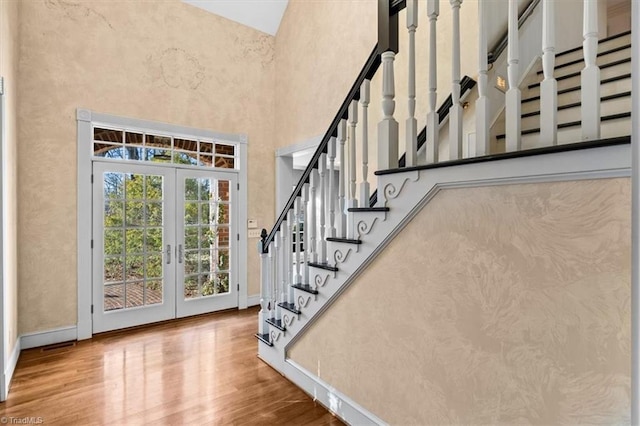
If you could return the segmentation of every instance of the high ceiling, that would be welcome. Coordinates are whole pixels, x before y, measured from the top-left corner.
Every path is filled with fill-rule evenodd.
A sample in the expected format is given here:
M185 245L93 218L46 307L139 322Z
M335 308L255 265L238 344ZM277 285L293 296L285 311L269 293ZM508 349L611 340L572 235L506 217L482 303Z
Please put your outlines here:
M239 23L253 28L271 35L276 34L288 3L288 0L181 0L184 2Z

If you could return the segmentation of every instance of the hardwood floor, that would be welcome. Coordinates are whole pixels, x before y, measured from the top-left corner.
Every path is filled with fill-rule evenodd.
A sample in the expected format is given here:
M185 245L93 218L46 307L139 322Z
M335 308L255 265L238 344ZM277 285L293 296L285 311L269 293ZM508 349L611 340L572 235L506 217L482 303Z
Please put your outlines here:
M342 425L340 421L274 370L257 358L257 341L253 335L256 330L257 308L242 311L233 311L189 318L135 329L103 334L71 346L51 349L31 349L22 352L7 401L0 404L0 415L11 423L11 418L38 417L46 424L108 424L119 425L142 424L187 424Z

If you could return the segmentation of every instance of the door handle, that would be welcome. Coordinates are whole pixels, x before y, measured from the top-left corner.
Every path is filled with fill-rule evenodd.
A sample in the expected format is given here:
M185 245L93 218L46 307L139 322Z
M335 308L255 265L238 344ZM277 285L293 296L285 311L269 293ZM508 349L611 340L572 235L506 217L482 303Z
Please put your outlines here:
M182 244L179 244L178 249L178 263L180 263L180 265L183 261L183 249Z
M166 250L166 257L167 259L166 263L169 264L171 263L171 245L168 244Z

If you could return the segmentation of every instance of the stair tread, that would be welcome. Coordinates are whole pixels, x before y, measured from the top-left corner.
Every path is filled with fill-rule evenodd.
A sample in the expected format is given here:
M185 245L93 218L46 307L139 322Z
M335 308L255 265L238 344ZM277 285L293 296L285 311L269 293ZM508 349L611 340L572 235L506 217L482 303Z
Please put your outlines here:
M352 244L362 244L362 241L359 239L338 238L334 237L330 237L325 239L327 240L325 241L332 242L336 242Z
M626 79L631 78L631 73L626 74L602 80L601 85L617 81ZM567 93L577 91L581 89L580 85L565 89L558 91L558 95ZM533 101L540 100L540 96L536 96L522 100L522 103L532 102Z
M316 295L320 293L313 287L308 284L293 284L292 287L299 290L304 291L308 293Z
M273 343L270 341L268 333L264 334L262 334L256 333L254 336L264 343L269 346L273 346Z
M615 61L599 66L600 70L605 69L626 63L630 63L632 58L625 58L620 60ZM581 71L577 71L563 76L555 77L556 81L560 81L579 76L581 75ZM537 82L532 84L528 86L528 89L532 89L536 87L539 87L541 83Z
M324 269L330 271L337 272L338 270L339 269L334 266L332 266L325 263L317 263L311 262L310 261L309 266L317 268Z
M621 51L627 49L631 48L631 44L628 44L621 46L605 51L597 53L597 57L603 56ZM584 62L584 57L576 60L567 62L559 65L554 66L554 70L562 69L569 66L578 64ZM545 72L542 70L536 72L537 75L541 75Z
M349 213L350 212L388 212L390 209L387 207L356 207L352 208L348 208Z
M291 312L295 314L301 314L301 311L297 310L294 303L280 302L282 303L278 303L278 306Z
M627 31L607 37L598 41L599 44L602 43L619 38L623 37L627 35L631 34L631 31ZM559 57L578 51L583 49L582 45L577 47L573 48L556 54L556 58Z
M611 100L628 97L630 97L632 92L628 91L612 95L601 97L601 102L605 102ZM567 105L558 106L558 111L578 107L582 105L579 101L574 103L566 104ZM533 111L528 113L522 114L521 118L525 118L538 115L541 113L538 109L537 111Z
M601 121L608 121L618 119L631 117L631 112L626 112L624 113L614 114L606 116L601 117ZM581 120L569 122L566 123L558 124L558 129L568 128L581 125ZM540 128L534 128L530 129L521 131L521 135L535 134L540 132ZM506 134L500 134L496 136L496 139L504 139Z
M281 319L271 318L270 318L266 320L267 323L282 331L286 331L286 327L283 324Z

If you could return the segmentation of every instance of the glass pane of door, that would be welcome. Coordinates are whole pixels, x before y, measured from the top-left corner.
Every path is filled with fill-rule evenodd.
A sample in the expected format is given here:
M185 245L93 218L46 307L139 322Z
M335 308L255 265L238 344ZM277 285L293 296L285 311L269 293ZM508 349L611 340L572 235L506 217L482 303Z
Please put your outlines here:
M237 306L237 293L231 284L233 277L231 266L235 260L231 236L236 232L232 217L232 198L231 189L235 187L235 176L227 176L215 173L180 170L178 180L179 198L178 215L178 238L179 250L178 279L182 284L177 291L183 295L178 298L178 315L189 315Z
M114 165L95 163L94 184L102 186L101 190L94 189L94 201L95 273L99 274L94 291L94 315L103 317L104 321L100 331L119 328L116 324L131 326L151 321L164 319L171 314L173 301L167 299L167 293L173 294L175 286L171 267L173 230L168 214L173 208L175 197L171 190L174 180L173 171L147 167ZM134 322L126 323L127 317Z
M104 199L102 208L104 212L103 218L104 284L104 310L109 311L162 303L163 299L164 276L162 268L162 248L164 247L162 221L165 200L163 195L164 177L160 175L149 175L133 173L105 172L103 176Z

